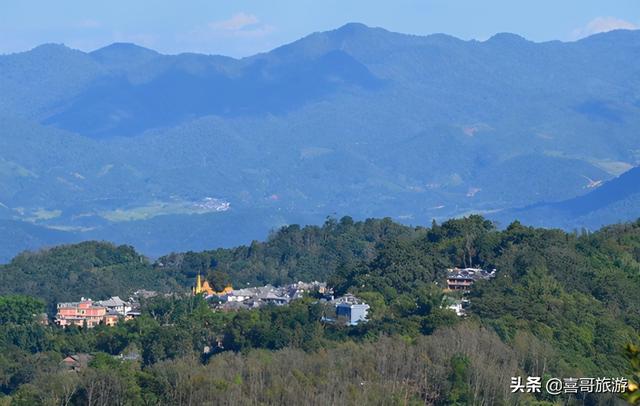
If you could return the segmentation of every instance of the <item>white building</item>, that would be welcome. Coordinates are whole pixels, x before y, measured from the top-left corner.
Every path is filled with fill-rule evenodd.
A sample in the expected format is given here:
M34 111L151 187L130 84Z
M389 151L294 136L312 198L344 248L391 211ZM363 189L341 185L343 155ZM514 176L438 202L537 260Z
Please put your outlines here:
M130 303L124 301L117 296L116 296L109 299L96 302L97 305L104 307L108 310L106 311L111 311L116 313L120 315L125 315L132 311L132 307Z

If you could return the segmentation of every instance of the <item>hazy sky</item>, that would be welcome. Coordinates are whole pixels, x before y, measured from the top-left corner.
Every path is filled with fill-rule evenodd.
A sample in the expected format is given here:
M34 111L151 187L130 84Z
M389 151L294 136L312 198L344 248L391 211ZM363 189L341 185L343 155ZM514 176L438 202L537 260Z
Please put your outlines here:
M0 53L23 51L46 42L63 43L71 47L88 51L115 42L133 42L166 53L197 52L240 57L268 50L316 31L330 30L349 22L360 22L394 31L415 34L446 33L465 39L486 39L498 32L513 32L535 41L558 39L568 41L594 33L617 28L638 28L640 24L640 0L391 0L387 1L365 0L181 0L120 0L98 1L76 0L20 0L3 2L0 8Z

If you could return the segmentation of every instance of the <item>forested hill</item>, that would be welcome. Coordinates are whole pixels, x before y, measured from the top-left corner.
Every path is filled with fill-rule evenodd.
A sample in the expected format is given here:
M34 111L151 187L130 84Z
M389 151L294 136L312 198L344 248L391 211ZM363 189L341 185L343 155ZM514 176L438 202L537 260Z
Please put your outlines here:
M399 396L397 390L423 403L427 394L444 402L448 399L483 399L488 404L505 403L504 378L496 371L533 376L620 376L626 372L625 344L639 340L640 322L640 221L609 226L589 235L526 227L516 222L501 231L483 217L473 216L424 227L406 227L387 219L356 222L347 217L317 226L288 226L274 233L267 241L236 248L166 255L152 264L129 247L93 242L59 247L37 253L24 253L0 269L0 294L19 293L51 301L89 296L125 295L138 288L186 292L197 272L204 273L214 285L277 284L301 280L327 280L337 293L353 292L371 305L370 321L351 329L321 324L322 309L312 298L285 305L235 313L213 312L198 298L161 298L145 304L142 318L111 328L99 328L80 336L73 332L33 325L9 311L3 317L13 320L0 326L0 348L12 348L0 366L13 379L0 384L0 390L10 395L24 384L44 379L53 371L19 375L19 365L79 351L117 355L126 348L140 349L143 376L128 367L118 372L121 385L137 385L131 396L170 396L163 376L183 369L198 370L203 379L220 379L240 392L215 392L222 396L258 396L235 375L224 377L212 372L216 364L252 362L251 366L236 369L246 379L259 371L276 379L284 379L256 349L279 350L273 359L282 367L296 361L299 374L295 384L315 388L307 396L320 400L322 382L311 377L314 361L329 366L334 355L362 364L377 396ZM442 307L445 270L451 266L472 266L498 269L496 278L475 283L471 295L470 319L464 320ZM417 351L434 362L425 379L440 379L438 387L413 386L384 369L391 366L371 365L366 356L373 350L368 341L377 342L389 350L386 360L394 363ZM216 355L208 361L195 358L205 346L222 343L221 351L241 352L234 356ZM286 396L272 381L264 381L264 393L255 399L270 405L278 402L270 396ZM399 379L397 386L385 390L388 380ZM204 403L211 392L197 392ZM357 385L353 396L366 396ZM358 384L346 376L343 385ZM21 303L27 299L8 299L8 303ZM318 350L332 348L331 355ZM392 338L380 341L380 335Z
M198 272L220 282L221 273L225 284L228 280L237 286L270 284L278 285L305 280L326 281L339 267L370 261L375 257L378 247L388 241L403 237L411 239L424 230L404 226L387 219L356 222L346 216L339 221L328 219L323 226L288 226L276 231L264 242L254 241L248 246L199 252L174 253L164 256L153 262L136 252L133 247L102 242L86 242L23 253L17 256L8 265L0 265L0 294L19 293L43 299L50 304L60 301L67 301L83 296L96 299L115 294L124 297L139 289L186 292L192 285Z
M160 268L174 269L193 278L198 272L205 273L213 271L227 275L230 281L238 285L250 284L255 285L270 283L276 285L300 281L326 281L338 269L372 261L376 257L379 247L399 239L414 240L425 233L425 229L405 226L388 219L372 219L356 222L349 216L338 220L330 218L321 226L309 226L301 227L297 225L286 226L271 234L265 242L253 241L250 245L229 249L218 249L196 253L192 252L172 254L159 258L155 265Z
M135 290L144 288L164 291L181 290L179 282L187 283L178 276L178 280L172 275L158 270L154 270L149 261L129 246L117 246L109 243L97 242L84 242L76 245L65 245L32 253L28 252L18 255L9 264L0 266L0 294L19 294L32 296L44 300L47 304L49 310L53 310L56 302L78 300L81 296L99 300L114 295L120 295L125 298Z

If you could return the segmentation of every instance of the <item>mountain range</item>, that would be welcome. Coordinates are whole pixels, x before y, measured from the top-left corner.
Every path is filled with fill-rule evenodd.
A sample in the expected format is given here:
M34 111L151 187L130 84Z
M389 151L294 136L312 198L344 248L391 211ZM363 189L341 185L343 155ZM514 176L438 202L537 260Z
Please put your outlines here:
M640 31L617 30L576 41L535 43L513 34L498 34L485 41L465 41L446 35L412 36L352 23L332 31L315 33L266 53L241 59L199 54L166 55L132 44L117 43L88 53L51 43L20 53L0 56L0 262L21 250L90 238L132 244L148 255L234 245L265 237L270 230L293 222L318 223L328 216L391 217L410 224L478 212L503 222L518 218L528 223L562 228L596 227L610 221L640 217L640 198L637 166L640 162Z

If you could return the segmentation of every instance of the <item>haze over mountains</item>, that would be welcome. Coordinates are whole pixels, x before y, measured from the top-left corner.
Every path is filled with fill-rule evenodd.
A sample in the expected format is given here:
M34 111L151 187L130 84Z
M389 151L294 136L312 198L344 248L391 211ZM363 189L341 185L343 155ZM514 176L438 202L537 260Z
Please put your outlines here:
M316 33L272 51L239 60L225 57L193 54L165 55L131 44L116 44L88 53L49 43L23 53L0 56L0 259L4 260L23 249L85 239L102 239L131 244L150 255L239 244L265 237L269 230L290 222L318 223L328 215L387 216L413 224L474 212L488 213L503 222L517 217L531 223L569 228L590 227L640 216L640 193L637 169L610 183L605 183L638 165L640 157L640 31L615 31L568 43L556 42L534 43L513 34L499 34L484 42L460 40L446 35L409 36L353 23L333 31Z
M592 229L603 225L624 222L639 216L638 209L640 205L640 167L635 167L616 178L604 183L592 192L563 201L557 202L545 202L497 213L495 217L506 222L515 218L525 223L538 226L557 227L568 229L584 227Z

